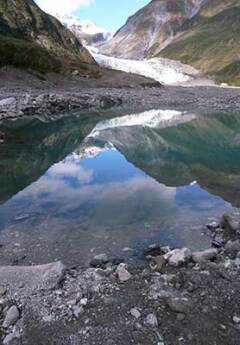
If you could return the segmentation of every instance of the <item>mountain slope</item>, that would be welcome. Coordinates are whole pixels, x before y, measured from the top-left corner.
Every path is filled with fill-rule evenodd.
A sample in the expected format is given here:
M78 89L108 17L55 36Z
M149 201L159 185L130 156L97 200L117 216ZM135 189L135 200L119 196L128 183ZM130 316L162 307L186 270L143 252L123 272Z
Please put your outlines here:
M238 1L209 0L202 8L196 16L183 27L183 32L167 47L160 53L161 56L173 59L176 59L200 69L216 77L217 81L236 85L240 85L240 42L239 38L240 34L240 5Z
M10 64L19 67L30 67L39 70L51 70L55 71L76 64L94 64L95 62L88 51L82 45L76 37L55 18L45 13L31 0L0 0L0 51L1 55L0 66Z
M161 49L167 45L182 26L184 22L196 14L205 0L152 0L149 4L137 12L136 14L129 18L125 25L118 31L110 41L100 47L101 53L114 56L128 58L141 59L149 55L156 55Z
M184 186L188 185L194 181L198 182L201 187L213 194L221 197L236 207L240 206L239 196L240 176L239 170L240 164L240 158L239 151L240 147L239 134L240 119L238 114L220 113L211 113L207 115L168 110L152 110L139 114L120 117L98 123L88 138L89 143L100 141L111 143L124 155L127 160L160 183L169 187Z
M225 82L234 85L240 85L240 42L239 38L240 32L240 4L239 0L152 0L150 3L128 19L127 23L119 30L111 40L100 46L100 52L104 54L133 59L139 59L157 57L162 57L180 61L183 63L191 65L205 73L212 75L218 83Z

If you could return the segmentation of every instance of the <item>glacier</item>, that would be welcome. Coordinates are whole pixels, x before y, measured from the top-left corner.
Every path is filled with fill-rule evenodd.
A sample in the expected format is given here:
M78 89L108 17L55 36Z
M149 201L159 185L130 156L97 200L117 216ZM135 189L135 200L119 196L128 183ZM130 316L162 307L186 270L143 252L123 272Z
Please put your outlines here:
M206 77L203 76L201 72L194 68L188 65L186 65L178 61L162 58L154 58L141 60L137 60L118 58L101 54L98 51L97 47L93 47L87 46L86 48L90 51L97 63L101 66L107 68L144 76L153 79L162 84L170 85L207 84L213 84L213 82Z

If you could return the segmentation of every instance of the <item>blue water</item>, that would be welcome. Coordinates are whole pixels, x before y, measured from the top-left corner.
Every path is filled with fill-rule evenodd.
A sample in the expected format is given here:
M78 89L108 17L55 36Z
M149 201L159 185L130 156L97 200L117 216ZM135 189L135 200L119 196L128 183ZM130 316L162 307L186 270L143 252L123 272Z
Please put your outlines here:
M4 128L9 136L5 143L5 155L0 156L0 162L6 162L5 168L12 163L14 173L1 172L0 180L5 181L2 196L2 203L0 207L0 241L6 245L0 256L1 261L8 262L12 257L4 258L6 252L15 254L28 253L23 263L42 263L58 259L70 264L83 264L93 255L104 252L115 255L134 257L140 257L144 245L157 241L165 245L190 247L194 249L204 248L209 245L211 239L205 234L205 224L220 217L221 213L233 211L238 205L238 197L235 186L240 180L238 174L240 163L238 144L233 144L233 136L227 140L226 134L232 121L238 121L232 114L227 125L225 119L212 117L213 128L209 128L209 118L198 114L197 118L178 124L158 125L152 128L145 124L128 126L128 118L124 125L103 129L99 134L100 141L88 135L96 125L94 122L84 134L72 133L72 128L86 128L87 121L82 124L80 120L72 119L72 123L62 121L61 126L53 133L50 124L41 125L37 122L30 128L42 133L42 137L36 138L33 146L29 145L29 135L26 128ZM204 129L208 123L205 140L199 142L196 133ZM234 155L234 160L227 163L224 159L227 151ZM6 156L7 147L13 152L14 160ZM61 158L63 150L63 136L65 141L66 156ZM240 127L235 124L235 132L240 134ZM200 151L205 150L205 144L209 148L204 156ZM219 151L219 141L223 149ZM40 170L46 165L45 171Z

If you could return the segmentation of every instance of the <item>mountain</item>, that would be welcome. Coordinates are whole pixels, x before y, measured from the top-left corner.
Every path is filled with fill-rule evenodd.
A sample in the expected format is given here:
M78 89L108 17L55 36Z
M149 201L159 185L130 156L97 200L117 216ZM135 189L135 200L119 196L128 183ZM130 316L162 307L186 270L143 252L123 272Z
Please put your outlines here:
M229 0L209 0L201 9L197 15L184 25L181 32L160 54L161 56L179 60L185 63L190 64L215 77L218 82L223 82L240 86L240 20L240 5L239 1Z
M93 45L95 44L104 42L108 40L112 37L112 33L105 30L97 26L96 24L89 20L81 20L78 18L73 16L67 15L61 16L57 14L56 16L60 21L63 25L64 25L81 41L83 45Z
M240 163L240 157L239 152L240 146L239 133L240 119L238 114L221 113L215 112L204 114L167 110L150 110L143 113L106 120L98 123L88 137L88 143L92 144L98 141L110 143L125 156L127 160L160 183L169 187L186 186L195 181L204 189L214 195L219 196L236 207L240 206L239 197L240 175L239 171Z
M175 60L179 60L183 63L188 64L212 76L220 83L228 83L234 85L240 85L240 42L239 38L240 30L240 4L239 0L153 0L129 19L126 23L115 35L111 40L100 46L100 52L104 54L133 59L137 59L150 58L158 56Z
M150 3L141 9L127 20L126 24L117 32L111 40L101 46L100 49L101 53L114 56L127 58L140 59L144 58L150 55L155 55L172 40L175 35L181 28L185 21L194 16L199 10L202 4L206 0L152 0Z
M94 115L87 118L85 116L77 117L71 117L69 116L60 118L55 121L50 121L35 119L31 121L18 124L5 125L1 125L1 130L6 134L6 141L1 144L0 157L0 183L1 187L0 194L0 204L2 204L30 184L37 180L52 165L64 159L69 154L79 146L81 142L94 127L99 120L98 115Z
M71 31L66 28L55 18L45 13L37 6L33 0L1 0L0 3L0 67L6 65L13 65L17 67L30 68L41 71L57 71L79 67L83 67L87 64L95 64L94 60L88 51L82 45L79 40L75 37Z

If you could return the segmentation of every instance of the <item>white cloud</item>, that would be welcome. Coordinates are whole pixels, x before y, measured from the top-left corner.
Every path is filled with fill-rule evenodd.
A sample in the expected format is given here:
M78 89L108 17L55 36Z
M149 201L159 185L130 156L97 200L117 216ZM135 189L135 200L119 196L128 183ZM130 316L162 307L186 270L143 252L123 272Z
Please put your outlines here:
M95 1L93 0L43 0L36 0L36 2L42 10L43 10L48 13L55 15L56 13L61 15L66 14L70 14L82 7L85 7L90 5Z

